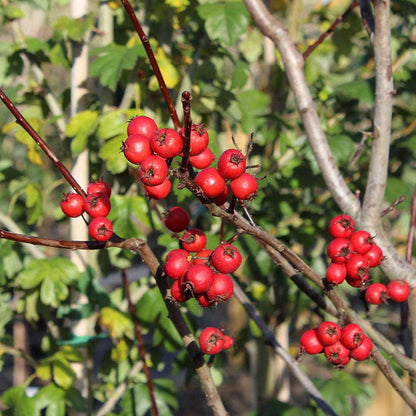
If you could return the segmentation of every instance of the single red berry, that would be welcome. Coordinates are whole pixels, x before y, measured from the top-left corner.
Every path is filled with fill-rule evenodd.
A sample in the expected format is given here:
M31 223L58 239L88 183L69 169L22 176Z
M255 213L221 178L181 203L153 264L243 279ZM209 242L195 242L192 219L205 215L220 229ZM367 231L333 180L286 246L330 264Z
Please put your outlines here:
M171 278L175 280L182 278L190 267L190 258L189 254L184 250L182 250L185 254L181 252L177 252L167 257L165 262L164 269L165 273Z
M226 350L230 348L234 345L234 339L231 337L227 335L223 335L224 339L223 349Z
M236 149L229 149L224 151L221 155L218 160L218 171L224 179L235 179L239 177L245 171L246 163L246 159L242 152Z
M368 276L369 270L369 261L364 255L352 253L349 258L346 264L347 275L353 279L362 279Z
M90 236L94 239L98 241L106 241L111 238L113 232L112 223L108 218L104 217L95 217L90 222L88 227Z
M232 273L237 270L240 265L242 261L242 257L239 251L236 247L232 245L227 243L223 243L214 249L211 257L211 261L214 267L221 273Z
M166 179L168 171L168 167L165 160L161 157L157 155L151 155L144 159L141 164L138 170L138 174L141 181L146 185L152 186L161 184Z
M101 178L96 181L92 182L88 185L87 192L87 194L104 193L110 198L111 194L111 185L103 180L102 178Z
M166 256L166 257L165 261L169 260L170 257L177 254L178 253L180 253L186 257L190 256L189 255L189 252L183 249L172 249Z
M209 167L215 158L215 157L211 150L210 150L208 146L203 152L199 154L194 156L190 156L189 161L192 166L197 169L203 169Z
M347 283L351 286L355 288L360 288L361 290L365 290L366 287L369 279L369 275L367 274L368 275L363 275L359 278L351 278L351 277L347 275L346 280Z
M326 278L327 282L334 285L338 285L342 283L345 279L347 274L347 271L345 265L346 264L332 263L328 266L326 273Z
M393 301L398 302L405 302L408 298L410 294L410 288L408 283L404 280L392 280L387 286L387 293L388 295Z
M365 292L365 300L370 304L380 304L386 301L388 297L387 292L387 286L381 283L373 283L368 286Z
M187 289L193 294L198 294L205 293L209 289L212 284L214 280L214 275L212 270L208 266L199 264L190 266L186 274L185 279L185 284Z
M93 218L98 217L106 217L109 213L111 209L111 203L108 197L105 193L98 193L96 194L90 194L85 198L83 206L84 211Z
M212 197L212 201L218 206L221 206L227 202L229 193L227 184L225 185L222 192L217 196L213 198Z
M190 295L192 294L187 291L185 291L185 287L184 284L183 279L176 279L178 280L174 280L170 290L171 290L171 297L177 302L183 303L190 299L192 296Z
M382 250L378 245L374 244L373 244L372 248L366 253L363 255L368 259L368 263L371 268L372 268L376 267L380 265L384 258Z
M360 231L356 231L350 236L350 240L353 247L353 251L363 255L370 251L374 244L373 238L367 231L363 230L358 230Z
M370 355L373 349L373 344L370 338L369 337L364 335L364 337L363 342L359 346L355 348L350 351L350 356L354 359L358 361L362 361L368 358L369 358Z
M153 135L154 132L158 130L158 126L152 118L145 116L137 116L132 118L129 123L127 129L127 135L129 136L135 134L140 134L145 136L150 139Z
M190 220L189 215L186 210L178 206L176 206L169 209L164 215L164 222L166 226L170 231L175 232L180 232L184 230L189 226Z
M205 233L201 230L197 228L190 228L184 232L181 238L181 242L183 249L184 249L190 252L197 252L201 251L205 247L207 240Z
M207 147L209 143L209 136L205 127L201 124L198 125L192 124L191 128L190 141L190 151L189 156L193 156L201 154ZM184 136L184 127L178 132Z
M337 238L349 238L354 231L355 223L353 219L349 215L340 215L336 216L330 221L329 228L329 232L332 237Z
M223 349L224 341L224 336L222 332L218 329L214 327L208 327L203 329L199 337L199 343L201 351L205 354L214 355L219 353Z
M350 354L350 350L346 347L339 341L331 345L326 346L324 350L324 354L328 361L335 366L340 367L346 365L349 361Z
M60 205L62 210L64 214L70 217L78 217L83 214L84 210L83 206L84 204L84 198L79 194L72 192L68 192L63 198Z
M214 273L214 279L211 285L207 291L206 290L206 295L210 303L219 303L224 302L232 296L234 287L231 277L227 274L219 273Z
M206 308L210 307L213 305L208 298L205 292L204 293L198 294L195 295L195 298L201 307ZM189 293L191 292L186 292Z
M317 336L321 343L325 346L331 345L340 340L341 334L341 327L337 323L329 321L324 321L318 326L316 330Z
M344 238L334 238L329 244L327 248L327 252L328 256L332 261L336 263L345 264L349 258L352 250L352 246L349 240Z
M144 187L146 191L146 196L158 200L166 198L169 194L171 190L172 186L171 182L168 177L161 183L162 184L152 186L144 185Z
M208 262L213 251L214 250L208 249L204 249L196 253L192 259L192 264L208 264Z
M222 193L226 185L225 181L222 176L218 172L216 168L209 167L199 171L194 180L196 185L198 185L206 198L214 198Z
M360 326L354 323L350 323L343 327L341 333L341 337L340 341L345 347L349 349L353 349L361 345L364 339L365 335L363 331Z
M300 354L306 353L312 355L319 354L324 350L324 346L319 340L316 332L316 328L312 328L305 331L300 339Z
M172 158L178 155L182 152L183 144L183 137L179 133L172 129L168 128L163 128L163 129L156 131L153 135L150 141L153 152L160 156L164 158Z
M258 187L257 181L254 176L246 172L245 172L235 179L231 180L230 185L230 190L233 195L238 199L243 200L251 200L255 197Z
M128 136L126 140L122 143L121 150L128 161L134 164L138 164L142 163L145 159L153 154L151 147L149 138L141 134L135 134Z

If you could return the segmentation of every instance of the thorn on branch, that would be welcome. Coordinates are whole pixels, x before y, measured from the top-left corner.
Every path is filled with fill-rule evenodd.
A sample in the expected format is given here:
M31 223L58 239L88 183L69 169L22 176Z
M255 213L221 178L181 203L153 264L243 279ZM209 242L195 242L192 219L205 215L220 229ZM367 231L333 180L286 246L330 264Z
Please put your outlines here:
M382 217L389 213L399 204L403 202L406 198L403 194L402 196L401 196L397 199L389 206L382 211L381 214Z

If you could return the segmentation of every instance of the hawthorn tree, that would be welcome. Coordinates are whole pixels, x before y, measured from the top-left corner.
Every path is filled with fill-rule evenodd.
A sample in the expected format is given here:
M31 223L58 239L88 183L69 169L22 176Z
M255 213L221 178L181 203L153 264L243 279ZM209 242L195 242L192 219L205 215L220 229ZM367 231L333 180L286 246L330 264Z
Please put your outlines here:
M371 388L356 377L362 363L347 364L342 372L312 356L330 374L316 382L309 357L297 359L301 334L325 321L358 324L373 343L369 364L376 365L411 410L416 410L416 399L412 381L416 368L413 356L415 303L412 294L408 303L371 306L363 298L368 281L355 287L329 285L325 275L329 262L326 252L330 219L341 213L352 217L358 229L367 230L385 255L381 266L371 271L371 281L404 280L413 288L416 273L412 264L415 221L413 107L416 92L412 82L414 30L412 2L363 1L317 8L302 7L302 2L264 4L260 1L215 1L105 2L90 2L87 14L67 16L67 1L34 1L5 3L1 8L5 42L1 44L2 126L0 237L1 326L1 348L5 365L10 355L26 364L25 377L1 395L5 414L65 414L67 410L92 414L172 414L178 407L178 389L168 376L179 371L198 378L208 406L217 415L228 414L217 388L230 368L221 359L242 353L255 338L260 357L264 347L282 360L302 390L302 414L349 414L364 409L372 395ZM207 359L196 343L205 319L215 311L203 307L193 298L182 304L172 300L171 285L163 267L167 253L178 248L178 234L166 230L163 213L176 204L191 213L192 227L205 231L207 248L213 249L226 241L242 254L243 264L233 275L234 297L215 309L224 316L215 326L234 337L235 347ZM149 198L140 179L139 167L125 158L128 120L139 114L153 118L159 126L181 131L184 142L183 152L167 164L173 188L165 199ZM218 158L226 149L241 148L258 186L255 198L246 203L240 193L220 206L189 167L189 143L193 123L207 126L210 150ZM104 241L78 239L90 217L74 219L69 239L68 221L58 205L70 189L85 199L88 189L73 169L82 154L93 182L102 176L112 187L109 217L114 234ZM294 414L297 397L290 393L283 402L265 393L252 414ZM75 86L82 89L82 104L74 105L75 62L89 46L89 76ZM241 324L234 334L227 331L226 310L231 302L240 302L247 314L248 324ZM36 9L51 23L45 32L28 36L25 17ZM37 342L28 349L19 344L18 323L23 318ZM290 324L290 340L296 352L274 335L283 323ZM89 252L81 264L67 255L67 250ZM113 290L108 283L114 273L122 282ZM265 389L264 374L259 372L258 385ZM38 388L33 397L29 392L30 385ZM75 327L86 321L81 333ZM394 328L394 337L384 327ZM144 272L138 258L148 267Z

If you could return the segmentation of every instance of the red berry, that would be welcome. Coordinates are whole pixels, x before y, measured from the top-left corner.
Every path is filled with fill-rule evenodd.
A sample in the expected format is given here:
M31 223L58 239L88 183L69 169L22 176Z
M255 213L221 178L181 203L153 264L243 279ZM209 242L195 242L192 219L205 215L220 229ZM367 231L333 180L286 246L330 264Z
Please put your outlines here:
M384 302L388 298L386 285L385 285L381 283L374 283L370 285L366 288L365 295L365 300L370 304L380 304Z
M329 227L329 232L332 237L337 238L349 238L354 231L355 223L353 219L348 215L338 215L333 218L330 222Z
M363 275L362 277L355 279L357 278L351 278L351 277L347 275L346 280L347 283L351 286L355 288L359 288L363 291L366 287L367 283L369 279L369 275L367 274L368 275Z
M194 156L190 156L189 161L192 166L197 169L203 169L209 167L215 158L215 157L211 150L210 150L208 146L203 152L199 154Z
M178 155L182 152L183 144L183 137L179 133L172 129L168 128L164 128L154 133L150 141L153 152L164 158L172 158Z
M152 186L161 184L167 177L168 169L165 159L157 155L151 155L144 159L141 164L139 168L138 173L140 180L146 185Z
M213 251L213 250L208 249L204 249L200 251L193 257L192 262L192 264L208 264L208 261Z
M240 176L245 170L246 165L246 161L245 157L242 152L236 149L228 149L223 152L219 158L218 163L218 171L224 179L234 179Z
M60 205L62 210L64 214L70 217L78 217L83 214L84 210L83 206L84 202L84 198L79 194L72 192L68 192L63 198Z
M305 331L300 339L300 347L301 353L305 353L312 355L319 354L324 350L324 346L319 340L316 332L316 328L312 328Z
M142 163L145 159L153 154L151 147L149 138L141 134L135 134L128 136L126 140L122 143L121 150L128 161L134 164L138 164Z
M326 273L326 279L328 283L335 285L341 284L345 279L347 274L346 268L344 264L335 263L331 263L328 267Z
M201 307L206 308L210 307L213 305L208 298L205 292L204 293L198 294L195 295L195 298ZM187 293L189 293L188 291Z
M334 322L328 321L324 321L318 326L316 330L317 336L321 343L325 346L331 345L340 340L341 334L341 327Z
M144 187L146 191L146 195L151 198L158 200L166 198L169 194L171 190L172 186L171 182L168 177L161 183L162 184L152 186L144 185Z
M88 227L90 236L94 239L98 241L107 241L112 236L113 232L112 223L108 218L104 217L95 217L90 222Z
M364 336L363 342L359 346L355 348L350 351L350 356L354 359L358 361L361 361L366 359L369 358L373 348L373 344L371 340L368 336Z
M344 366L349 362L350 352L348 348L344 346L344 345L339 341L331 345L326 346L324 350L324 354L328 361L334 365L338 367Z
M235 179L231 180L230 184L230 188L231 192L237 199L244 200L251 200L255 197L258 187L257 181L254 176L246 172L245 172Z
M353 349L361 345L364 339L365 335L363 331L359 325L351 323L343 327L341 333L341 337L340 341L345 347L349 349Z
M331 260L336 263L345 264L349 257L352 250L352 246L349 240L344 238L334 238L329 244L327 248L327 253Z
M387 293L390 298L394 301L397 302L405 302L408 298L410 294L410 288L408 283L404 280L392 280L387 286Z
M178 206L176 206L171 208L165 213L165 217L164 222L166 226L170 231L175 232L180 232L184 230L188 227L190 222L190 218L186 210Z
M184 283L182 279L177 279L179 280L174 280L170 290L171 290L171 296L175 301L180 302L180 303L185 302L191 298L191 294L187 291L185 291L185 288Z
M356 231L350 236L350 240L354 251L360 254L365 254L369 251L370 251L374 244L373 238L367 231L363 230L358 230L360 231Z
M207 291L206 290L206 295L210 303L219 303L224 302L232 296L234 287L231 277L229 275L220 273L214 273L214 279L211 285Z
M369 265L372 268L377 267L381 263L384 258L383 253L381 249L378 245L374 244L373 244L372 248L366 253L363 255L368 259Z
M92 217L106 217L109 213L111 209L111 205L110 201L108 197L105 193L98 193L96 194L90 194L85 198L83 206L84 211Z
M185 283L187 290L194 294L198 294L205 293L210 287L214 280L214 275L212 271L209 267L205 265L200 265L198 264L190 266L186 274L185 279Z
M226 203L227 202L229 193L227 185L225 185L222 192L217 196L211 199L217 206L220 206Z
M216 168L209 167L202 170L196 175L195 180L195 184L199 186L203 193L206 198L214 198L220 195L223 191L226 185L224 180L222 176L218 172Z
M181 238L182 248L190 252L198 252L202 250L205 246L207 241L207 237L203 231L197 228L191 228L184 232Z
M129 123L127 129L127 135L129 136L133 134L140 134L145 136L150 139L153 135L154 132L158 130L157 124L150 117L144 116L137 116L132 118Z
M183 277L190 266L190 259L189 254L185 250L181 250L181 252L177 252L172 254L173 255L168 256L165 262L164 269L165 273L172 279L179 279ZM183 255L182 251L185 253Z
M224 336L222 332L218 329L214 327L208 327L203 329L199 337L199 343L201 351L205 354L214 355L219 353L223 349L224 341Z
M189 156L193 156L201 154L207 147L209 143L209 136L206 130L202 124L196 125L192 124L191 128L190 141L190 151ZM184 136L184 127L178 132Z
M217 247L213 252L211 257L211 261L215 268L221 273L232 273L237 270L240 265L242 261L242 257L238 249L234 246L228 243L224 243Z
M234 339L231 337L227 335L223 335L224 339L223 349L226 350L230 348L234 345Z
M368 260L364 255L352 253L350 256L346 264L347 275L353 279L365 279L368 275L369 269L369 265Z
M111 185L103 180L102 178L101 178L96 181L92 182L88 185L87 192L87 194L104 193L110 198L111 194Z

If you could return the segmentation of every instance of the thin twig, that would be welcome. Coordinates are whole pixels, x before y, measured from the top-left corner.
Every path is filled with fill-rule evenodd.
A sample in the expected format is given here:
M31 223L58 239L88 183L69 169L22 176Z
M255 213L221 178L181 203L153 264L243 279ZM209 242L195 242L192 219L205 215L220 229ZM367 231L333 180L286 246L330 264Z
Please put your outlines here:
M360 142L355 151L351 157L349 162L348 165L350 169L354 164L355 164L359 157L361 153L368 138L372 136L372 133L366 132L362 132L363 134Z
M373 43L374 37L375 25L375 21L370 0L360 0L360 7L361 17L363 24L364 27L367 32L370 39L370 42Z
M189 162L190 152L190 140L192 124L191 111L191 101L192 99L190 91L184 91L182 94L182 100L181 98L183 108L184 120L184 131L183 136L184 138L183 155L181 163L180 170L183 173L187 171Z
M401 203L406 199L405 195L402 195L386 208L382 210L381 215L381 217L383 217L389 213L394 210L395 207Z

